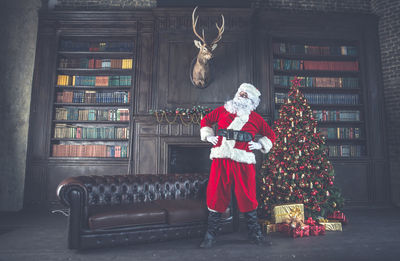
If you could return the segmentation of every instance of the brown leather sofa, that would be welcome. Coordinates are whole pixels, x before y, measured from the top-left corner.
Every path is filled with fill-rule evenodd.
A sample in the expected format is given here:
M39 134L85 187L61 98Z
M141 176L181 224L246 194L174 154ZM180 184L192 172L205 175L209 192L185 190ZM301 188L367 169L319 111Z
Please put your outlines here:
M58 185L57 194L62 203L70 208L70 212L68 228L68 248L73 249L79 249L112 246L118 245L161 241L180 238L201 237L205 233L208 211L205 202L205 193L208 174L175 174L159 175L149 174L147 175L83 176L67 178ZM233 231L238 219L232 214L236 212L230 207L223 216L221 232Z

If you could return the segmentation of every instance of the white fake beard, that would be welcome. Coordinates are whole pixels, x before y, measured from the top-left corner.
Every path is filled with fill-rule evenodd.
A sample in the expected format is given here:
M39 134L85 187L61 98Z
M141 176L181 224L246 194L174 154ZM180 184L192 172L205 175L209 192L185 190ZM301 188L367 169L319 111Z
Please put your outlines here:
M251 113L255 108L255 106L252 100L247 98L244 98L239 96L235 96L234 99L227 101L224 106L227 111L233 114L242 115L247 115Z

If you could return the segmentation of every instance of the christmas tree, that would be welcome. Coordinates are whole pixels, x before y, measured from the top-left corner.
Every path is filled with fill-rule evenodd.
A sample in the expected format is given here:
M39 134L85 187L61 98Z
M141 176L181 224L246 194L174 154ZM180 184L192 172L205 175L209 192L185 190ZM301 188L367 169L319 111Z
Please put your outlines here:
M312 112L304 96L299 90L300 80L295 76L289 92L288 97L282 105L279 111L279 117L274 124L274 130L278 138L262 166L260 186L260 206L262 214L268 217L271 213L271 206L292 203L304 203L305 215L315 218L319 216L324 217L336 210L341 210L344 201L337 187L334 186L334 171L331 163L327 157L327 152L324 147L325 139L317 129L317 122L314 118Z

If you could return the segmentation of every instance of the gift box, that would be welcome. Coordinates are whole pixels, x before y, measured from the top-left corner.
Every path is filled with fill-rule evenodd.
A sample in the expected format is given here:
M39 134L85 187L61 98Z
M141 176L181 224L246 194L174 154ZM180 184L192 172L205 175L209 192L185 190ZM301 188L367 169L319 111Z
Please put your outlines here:
M273 212L272 214L274 223L282 223L291 218L296 217L301 218L299 219L304 220L304 205L302 204L288 204L286 205L282 205L276 206L273 208Z
M334 211L334 212L326 217L330 220L335 220L339 221L343 224L347 224L348 222L347 218L346 217L343 212L339 211Z
M307 225L305 225L301 227L291 228L290 232L290 236L294 238L301 237L309 236L310 234L309 226Z
M290 225L285 223L280 223L282 224L276 224L276 228L278 232L281 232L285 234L290 235Z
M319 224L324 226L326 231L342 231L342 224L340 222L336 221L329 221L327 222L318 222L321 223Z
M267 225L265 230L263 230L267 233L266 234L274 233L272 232L277 232L277 224L271 224Z
M310 226L309 232L311 236L314 236L325 235L325 227L322 225L314 224L316 225Z
M287 235L294 238L309 236L310 234L310 228L308 225L298 226L293 228L290 224L276 224L277 231L278 231Z
M277 232L278 231L277 228L277 224L271 224L271 221L262 219L260 221L259 219L260 226L261 224L262 229L264 232L264 233L268 234L273 232Z

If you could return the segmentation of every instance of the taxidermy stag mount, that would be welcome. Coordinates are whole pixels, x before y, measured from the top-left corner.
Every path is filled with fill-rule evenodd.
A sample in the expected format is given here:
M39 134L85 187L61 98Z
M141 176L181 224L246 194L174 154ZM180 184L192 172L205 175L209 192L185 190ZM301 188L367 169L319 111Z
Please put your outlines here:
M199 48L199 51L197 55L196 61L191 72L191 76L192 82L196 87L203 88L207 87L209 83L210 79L210 71L209 60L213 58L213 51L217 48L217 43L222 39L222 35L224 31L224 17L222 14L222 23L219 27L217 22L216 25L218 31L218 36L208 45L205 39L204 30L203 28L202 32L202 36L199 35L196 30L196 26L198 21L199 16L195 17L195 13L198 7L193 10L192 17L192 21L193 31L195 35L200 39L198 40L194 40L194 43L197 48Z

